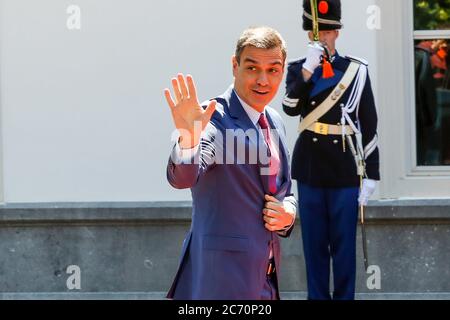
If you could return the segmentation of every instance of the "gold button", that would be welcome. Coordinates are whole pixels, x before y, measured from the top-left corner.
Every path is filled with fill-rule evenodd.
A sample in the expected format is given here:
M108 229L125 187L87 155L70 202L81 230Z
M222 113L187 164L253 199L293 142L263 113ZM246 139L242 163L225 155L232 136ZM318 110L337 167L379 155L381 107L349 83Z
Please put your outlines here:
M334 144L338 144L338 140L334 140L333 142Z
M313 106L317 105L316 104L316 101L312 101L311 104Z
M318 142L318 139L317 138L313 138L313 142Z

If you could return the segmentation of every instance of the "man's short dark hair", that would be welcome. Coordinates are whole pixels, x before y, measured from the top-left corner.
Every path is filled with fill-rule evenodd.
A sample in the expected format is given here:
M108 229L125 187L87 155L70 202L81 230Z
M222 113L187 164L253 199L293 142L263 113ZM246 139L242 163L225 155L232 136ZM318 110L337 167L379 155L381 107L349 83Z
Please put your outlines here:
M286 43L279 32L272 28L265 26L259 26L257 27L251 27L245 30L244 30L237 43L236 47L235 56L238 63L240 63L240 58L243 51L245 47L250 46L263 49L271 49L279 47L281 49L283 56L283 63L287 56L287 50Z

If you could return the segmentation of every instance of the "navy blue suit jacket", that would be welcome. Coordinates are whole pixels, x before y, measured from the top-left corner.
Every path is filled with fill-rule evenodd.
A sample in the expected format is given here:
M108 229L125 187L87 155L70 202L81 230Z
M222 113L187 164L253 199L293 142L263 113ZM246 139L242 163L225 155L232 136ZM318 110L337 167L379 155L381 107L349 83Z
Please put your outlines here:
M259 148L267 148L261 134L244 136L247 162L239 164L236 155L224 152L229 140L217 138L219 132L224 138L227 130L257 131L238 99L232 87L225 94L217 98L216 110L202 137L197 155L198 165L193 161L188 164L176 164L170 159L167 168L167 178L172 186L179 189L190 188L192 193L193 207L191 228L183 244L182 256L177 274L167 297L177 299L210 299L214 300L237 299L259 299L265 280L270 249L272 246L277 270L279 270L280 256L279 235L275 232L270 232L265 228L262 211L265 203L264 195L268 193L268 178L261 174L262 161L248 162L248 152L253 152ZM266 111L271 128L276 129L280 137L280 160L282 164L281 183L275 196L279 201L289 201L297 205L291 193L291 182L287 147L285 143L285 131L280 115L274 110L267 106ZM233 159L235 164L225 164L228 156L228 162ZM292 227L283 235L289 237Z

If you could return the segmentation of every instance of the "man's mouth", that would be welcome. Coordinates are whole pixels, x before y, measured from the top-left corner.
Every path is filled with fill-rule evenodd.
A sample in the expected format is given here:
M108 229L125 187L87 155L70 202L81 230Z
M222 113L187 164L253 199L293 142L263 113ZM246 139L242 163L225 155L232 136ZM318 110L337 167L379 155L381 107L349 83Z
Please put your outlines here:
M253 90L253 92L257 94L262 96L266 95L270 93L270 91L264 90Z

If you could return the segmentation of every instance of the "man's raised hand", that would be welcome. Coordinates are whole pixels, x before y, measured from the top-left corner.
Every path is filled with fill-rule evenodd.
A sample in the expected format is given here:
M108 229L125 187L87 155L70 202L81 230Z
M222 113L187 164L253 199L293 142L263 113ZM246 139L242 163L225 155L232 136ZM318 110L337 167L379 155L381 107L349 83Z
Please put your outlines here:
M184 149L189 149L194 147L199 144L201 133L205 128L210 120L214 112L217 102L213 99L205 109L201 106L198 101L195 84L192 76L188 75L185 78L182 74L178 74L177 78L172 78L172 83L175 99L172 96L170 90L166 88L164 92L167 102L170 108L174 123L180 134L180 147Z

